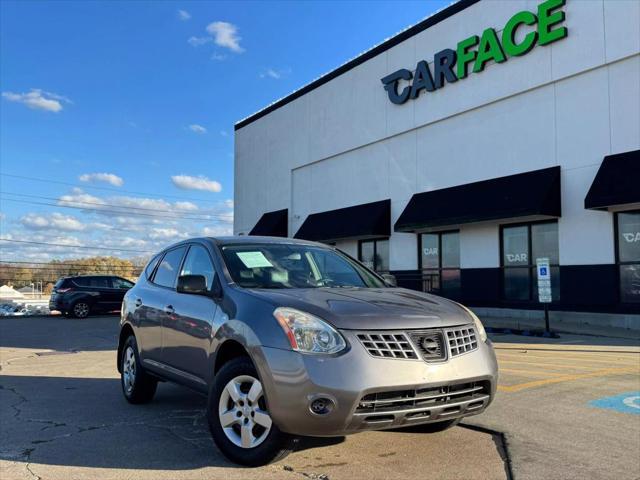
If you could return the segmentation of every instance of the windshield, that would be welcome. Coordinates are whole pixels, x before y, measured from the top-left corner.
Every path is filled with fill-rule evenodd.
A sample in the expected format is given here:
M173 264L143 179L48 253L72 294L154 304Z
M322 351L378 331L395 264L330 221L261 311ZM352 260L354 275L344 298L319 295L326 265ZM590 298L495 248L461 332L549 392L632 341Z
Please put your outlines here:
M308 288L331 287L355 287L378 288L385 286L384 282L367 270L341 253L325 248L304 245L284 244L248 244L222 246L222 253L229 272L234 282L243 288Z

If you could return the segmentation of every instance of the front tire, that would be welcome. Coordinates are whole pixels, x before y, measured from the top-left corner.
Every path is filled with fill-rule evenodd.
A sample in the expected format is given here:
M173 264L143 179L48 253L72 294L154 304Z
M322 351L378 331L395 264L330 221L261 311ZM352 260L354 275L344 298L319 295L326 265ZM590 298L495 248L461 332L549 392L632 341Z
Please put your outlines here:
M295 442L295 438L280 431L271 419L261 383L254 365L248 357L240 357L230 361L223 366L216 376L209 395L207 405L207 414L210 430L214 441L223 454L232 461L239 464L253 467L260 466L280 460L290 453Z
M126 400L130 403L135 404L141 404L150 402L155 394L157 387L157 380L145 372L141 365L136 340L134 336L130 335L125 342L122 349L121 366L121 382L122 390Z

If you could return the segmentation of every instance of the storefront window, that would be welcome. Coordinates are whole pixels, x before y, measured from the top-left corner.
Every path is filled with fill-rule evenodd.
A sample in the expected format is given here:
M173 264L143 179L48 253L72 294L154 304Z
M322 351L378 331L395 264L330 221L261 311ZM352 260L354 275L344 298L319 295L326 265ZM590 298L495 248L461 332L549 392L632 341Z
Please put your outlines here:
M443 232L423 234L420 237L420 246L421 252L420 256L423 284L423 290L454 298L460 296L460 255L459 232Z
M369 268L379 272L385 272L389 271L389 242L387 238L382 240L371 240L361 241L359 244L359 260Z
M640 303L640 211L616 213L617 231L617 257L620 279L620 287L621 301L624 303Z
M502 238L503 292L505 300L526 301L537 300L537 279L536 260L540 258L548 258L551 268L552 301L559 301L559 265L558 226L557 222L546 222L523 225L502 227Z

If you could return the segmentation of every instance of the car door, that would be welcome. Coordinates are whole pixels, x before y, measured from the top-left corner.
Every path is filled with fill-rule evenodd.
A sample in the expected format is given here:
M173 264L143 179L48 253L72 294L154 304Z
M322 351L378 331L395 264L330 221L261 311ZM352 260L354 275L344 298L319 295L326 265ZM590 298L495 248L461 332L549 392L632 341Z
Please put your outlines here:
M160 260L150 280L141 282L136 286L132 300L135 304L139 322L140 347L144 361L152 361L155 368L160 368L163 361L164 333L164 326L171 312L171 305L175 291L175 285L182 259L187 248L185 245L166 251Z
M153 300L157 295L156 291L159 287L155 286L152 281L156 268L164 255L164 251L154 257L148 264L138 280L127 301L133 305L132 322L138 327L136 333L138 346L140 355L143 361L148 360L159 362L161 360L162 338L160 312L164 313L156 308L159 303ZM151 307L152 304L157 306Z
M210 362L208 357L211 349L214 327L214 320L218 306L211 296L173 292L171 305L173 309L172 313L166 317L163 326L163 362L180 371L186 380L200 384L204 383L209 371ZM191 244L183 262L179 275L201 275L205 277L207 289L210 292L216 273L209 251L201 244Z
M105 276L93 276L88 278L92 297L93 297L93 309L101 311L108 311L112 310L111 306L113 301L112 296L110 278Z

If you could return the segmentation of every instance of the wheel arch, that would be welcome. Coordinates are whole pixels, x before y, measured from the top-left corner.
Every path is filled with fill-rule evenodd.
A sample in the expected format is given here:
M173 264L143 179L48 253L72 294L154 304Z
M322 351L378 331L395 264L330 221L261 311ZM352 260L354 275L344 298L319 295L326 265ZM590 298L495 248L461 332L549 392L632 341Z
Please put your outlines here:
M221 344L216 353L213 368L213 376L217 374L224 364L236 358L245 357L253 362L253 361L246 347L236 340L232 339L228 339Z
M126 323L121 327L119 338L117 352L117 369L121 374L122 368L121 360L123 345L127 338L132 335L133 335L135 339L135 334L133 328L130 324Z

